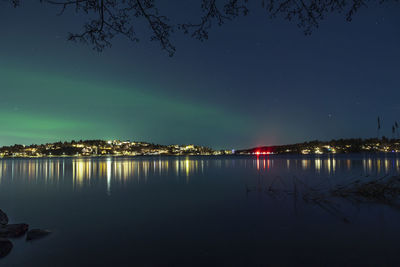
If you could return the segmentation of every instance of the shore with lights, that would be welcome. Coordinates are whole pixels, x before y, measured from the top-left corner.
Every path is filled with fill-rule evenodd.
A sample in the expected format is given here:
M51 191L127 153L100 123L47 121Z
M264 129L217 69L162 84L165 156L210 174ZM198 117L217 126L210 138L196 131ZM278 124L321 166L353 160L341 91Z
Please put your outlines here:
M208 147L192 145L162 145L145 142L137 142L113 140L112 141L98 140L73 141L67 142L59 142L36 145L37 144L27 145L19 145L5 146L0 148L0 158L32 158L55 157L91 157L114 156L140 156L163 155L187 156L188 155L224 155L233 154L233 150L214 150Z
M332 154L359 153L400 153L400 139L396 138L389 139L385 137L380 138L375 138L363 139L359 138L345 139L340 139L328 141L317 141L319 140L288 145L270 146L255 147L255 148L240 150L235 151L235 154L244 155L261 155L284 154L313 155Z
M383 138L357 139L342 139L327 141L314 141L287 145L267 146L254 147L249 149L235 150L230 149L222 150L215 150L205 146L189 145L163 145L144 142L137 142L113 140L112 141L98 140L91 140L48 143L38 145L34 144L30 145L16 145L0 147L0 158L32 158L55 157L92 157L115 156L148 156L161 155L182 156L201 155L210 156L233 155L270 155L283 154L314 155L345 153L400 153L400 139L388 139L384 137Z

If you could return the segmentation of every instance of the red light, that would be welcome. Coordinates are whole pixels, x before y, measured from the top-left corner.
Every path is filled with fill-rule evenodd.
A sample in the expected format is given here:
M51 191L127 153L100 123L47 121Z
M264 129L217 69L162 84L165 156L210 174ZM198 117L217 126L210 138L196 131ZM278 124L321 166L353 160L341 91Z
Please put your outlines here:
M256 155L260 155L260 151L256 151L255 153Z

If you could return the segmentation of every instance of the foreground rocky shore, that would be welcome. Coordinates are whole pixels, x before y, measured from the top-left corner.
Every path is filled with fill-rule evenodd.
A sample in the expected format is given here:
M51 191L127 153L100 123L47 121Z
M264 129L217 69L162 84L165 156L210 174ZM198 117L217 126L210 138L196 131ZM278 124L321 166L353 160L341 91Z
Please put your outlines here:
M11 251L13 247L13 243L10 240L10 238L18 238L26 235L26 241L29 241L43 237L51 233L51 231L47 230L37 229L33 229L29 230L29 225L25 223L13 224L9 224L9 219L6 213L0 209L0 258L7 256Z

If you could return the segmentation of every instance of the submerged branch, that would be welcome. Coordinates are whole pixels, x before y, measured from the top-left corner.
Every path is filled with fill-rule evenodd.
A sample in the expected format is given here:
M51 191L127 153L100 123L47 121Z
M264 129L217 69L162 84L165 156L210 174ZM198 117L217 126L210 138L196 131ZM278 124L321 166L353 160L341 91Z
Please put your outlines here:
M340 207L337 203L338 200L343 199L350 201L354 205L369 203L373 203L387 205L400 211L400 176L386 176L366 181L356 180L344 185L339 185L334 188L327 188L323 189L310 186L300 179L296 177L293 178L293 190L288 190L287 187L277 187L277 179L282 186L284 183L282 179L274 178L269 186L265 186L263 191L270 196L275 198L282 195L291 196L301 199L305 203L315 205L331 215L346 223L350 222L346 215L341 211ZM247 192L256 191L261 192L259 189L253 191L251 187L247 187ZM297 213L297 201L295 207Z

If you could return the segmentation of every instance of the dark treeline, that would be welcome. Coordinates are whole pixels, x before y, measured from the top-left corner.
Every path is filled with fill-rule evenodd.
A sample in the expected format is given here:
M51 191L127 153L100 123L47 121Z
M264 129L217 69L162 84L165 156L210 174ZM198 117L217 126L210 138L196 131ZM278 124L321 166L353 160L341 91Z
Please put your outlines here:
M384 136L381 138L375 138L363 139L359 138L343 139L334 139L330 141L321 141L317 140L301 143L285 145L256 147L249 149L239 150L235 152L241 154L246 154L260 152L267 152L281 154L287 153L290 154L314 154L337 153L348 153L371 152L400 152L400 139L389 139Z
M0 148L0 156L7 157L33 157L56 156L79 156L124 155L157 155L161 154L170 155L201 155L214 154L217 152L207 147L190 145L163 145L144 142L117 141L93 140L81 140L77 141L73 140L69 142L60 142L41 144L33 144L28 146L24 145L19 145L5 146Z

